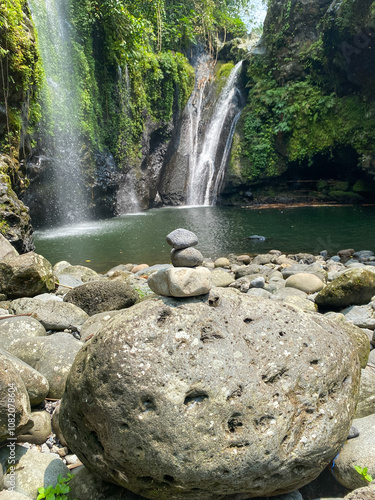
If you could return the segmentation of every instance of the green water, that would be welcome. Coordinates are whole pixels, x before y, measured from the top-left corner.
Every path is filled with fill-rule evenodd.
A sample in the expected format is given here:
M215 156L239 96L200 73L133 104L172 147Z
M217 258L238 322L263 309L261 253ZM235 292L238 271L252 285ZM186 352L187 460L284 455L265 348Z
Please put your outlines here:
M198 249L207 257L215 258L232 253L263 253L275 248L286 253L306 252L315 253L326 249L331 255L344 248L375 250L375 207L308 207L300 208L252 210L248 209L219 207L185 207L156 209L139 214L128 215L117 218L95 221L35 232L36 251L44 256L53 264L64 259L74 264L84 264L98 271L105 271L118 264L133 263L143 263L152 264L169 262L170 248L164 239L167 234L178 227L186 228L196 233L199 239ZM266 242L251 241L246 238L255 234L266 236Z

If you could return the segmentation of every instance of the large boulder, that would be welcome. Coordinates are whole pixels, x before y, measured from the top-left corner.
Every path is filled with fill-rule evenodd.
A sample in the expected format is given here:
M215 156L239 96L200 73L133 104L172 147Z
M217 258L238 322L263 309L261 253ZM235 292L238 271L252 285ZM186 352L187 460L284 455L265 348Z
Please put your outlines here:
M359 389L360 365L355 341L337 324L317 315L306 314L275 302L258 299L228 288L214 288L208 296L181 300L161 297L146 300L117 315L80 350L69 375L61 406L60 425L69 446L90 470L98 473L103 479L113 482L147 498L201 500L235 499L279 494L293 490L315 478L337 454L346 439L354 413Z
M42 256L32 252L28 252L27 254L12 256L0 261L0 293L6 294L9 298L32 297L41 293L53 291L55 288L56 277L53 272L51 264Z
M75 305L83 310L90 316L107 311L118 310L132 306L137 301L138 296L131 286L124 282L120 281L93 281L79 286L67 293L64 298L64 301Z
M375 274L363 268L355 268L347 271L330 283L317 295L316 302L319 307L336 309L346 307L352 305L358 305L367 304L375 294Z
M38 337L34 339L26 339L20 340L12 345L9 349L10 352L31 366L40 373L48 380L49 386L48 397L58 399L62 397L64 390L67 377L76 355L83 343L75 339L71 334L63 332L59 332L47 337Z
M67 329L78 330L81 326L89 317L87 313L77 306L73 304L53 300L45 301L41 299L22 298L12 301L9 310L15 314L30 314L42 324L47 329L57 331Z
M24 383L16 368L7 357L0 353L0 444L8 438L14 438L18 435L28 430L32 425L30 404L28 394Z

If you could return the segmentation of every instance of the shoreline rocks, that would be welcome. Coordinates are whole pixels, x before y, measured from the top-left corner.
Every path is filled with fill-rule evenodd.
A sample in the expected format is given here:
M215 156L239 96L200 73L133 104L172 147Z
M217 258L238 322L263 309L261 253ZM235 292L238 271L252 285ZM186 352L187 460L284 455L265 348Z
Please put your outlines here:
M323 349L325 358L315 357L293 378L291 368L284 372L280 363L287 363L290 356L289 335L281 325L283 317L296 315L301 319L286 325L301 333L292 343L294 349L305 342L309 347L318 341L314 330L333 331L324 341L332 339L342 352L350 351L362 368L358 404L355 416L359 423L360 434L347 442L355 441L366 435L361 426L361 421L375 414L375 351L369 352L375 345L373 318L375 296L363 281L361 286L341 286L341 292L351 302L346 306L323 306L318 297L352 277L366 274L366 282L372 282L374 257L371 251L349 251L330 259L325 251L319 255L305 254L285 255L277 250L255 256L234 254L214 260L206 259L197 267L178 267L164 264L148 267L144 264L122 264L102 275L84 266L73 266L65 261L55 265L52 272L60 278L59 288L32 298L23 297L0 302L0 347L0 355L20 388L19 396L23 402L17 417L19 424L16 434L22 439L40 443L49 433L50 414L58 402L43 400L48 393L60 398L75 358L97 345L104 334L108 336L109 346L116 333L127 336L137 335L127 348L127 343L113 345L109 366L118 359L124 364L110 377L101 359L99 368L103 373L100 391L102 398L98 404L105 406L124 399L128 401L120 413L113 412L114 425L102 427L112 431L116 425L123 425L121 439L157 420L159 424L149 441L141 432L137 434L140 442L128 447L143 464L142 455L150 446L158 459L147 464L140 495L97 479L89 489L81 488L78 480L74 489L84 496L79 499L105 498L99 490L110 492L113 497L120 491L123 498L146 499L152 489L160 500L179 485L188 490L179 488L176 498L202 495L203 500L222 498L211 464L209 446L219 446L221 441L210 443L223 430L231 458L230 474L235 474L235 464L248 454L250 444L241 447L243 431L253 428L252 441L264 432L268 443L275 443L272 433L280 427L276 411L283 411L282 399L292 397L290 404L303 404L296 410L284 448L295 435L295 445L306 451L306 461L311 468L319 461L313 450L314 443L312 426L307 428L305 444L303 428L314 416L314 408L308 405L308 391L292 388L286 393L290 384L299 384L305 379L313 382L316 375L316 384L328 383L327 374L334 370L338 373L344 368L331 348ZM113 302L98 301L103 304L103 312L89 317L81 308L62 301L71 287L75 289L84 283L96 290L86 302L91 309L99 297L106 297L106 288L114 283L125 283L137 302L125 309L113 310ZM189 445L203 446L194 476L199 478L207 466L207 482L200 492L189 493L190 484L179 483L183 467L177 467L174 455L167 454L173 435L174 449L184 454L182 443L193 432ZM65 439L58 422L64 424L57 409L51 435L41 444L24 443L21 448L32 450L36 466L40 455L53 453L56 460L72 463L77 460ZM332 477L332 484L325 487L324 495L317 494L325 480L323 471L319 478L297 491L276 497L281 500L343 497L347 491ZM341 382L317 393L328 400L333 399L332 408L344 401L353 409L357 395L341 398L341 391L356 384L357 371L345 366L351 373L341 377ZM170 384L176 375L172 368L163 370L163 380L156 384L160 367L153 369L154 375L147 377L148 365L171 363L178 368L177 358L184 368L178 375L176 384ZM241 327L253 332L247 339L234 334L232 344L228 344L232 331L241 319L238 304L246 304L246 320ZM263 360L252 363L242 357L234 357L234 347L244 341L251 352L259 347L252 355L259 355ZM218 390L193 384L192 375L200 368L217 384ZM198 240L194 234L181 241L172 253L195 250ZM167 410L172 415L177 402L173 398L180 390L184 393L182 413L175 418L160 418ZM151 482L150 470L161 457L168 466ZM355 489L347 498L370 498L374 488ZM0 237L0 255L5 259L17 257L17 253L7 244L2 245ZM229 388L232 380L242 386L233 388L233 397L220 399L220 388ZM152 293L146 281L157 281L160 270L164 273L160 291ZM342 428L342 410L332 410L330 421ZM123 318L139 314L135 325L124 332ZM262 481L273 489L270 468L264 464ZM267 395L262 398L260 388L278 388L276 400ZM123 417L133 413L141 419L127 429ZM185 413L198 419L196 424L179 427ZM146 373L138 378L122 372L126 366ZM158 316L143 312L156 303L162 305ZM298 280L317 283L323 289L315 291L312 285L302 289ZM371 452L363 445L363 464L372 463ZM268 403L273 405L269 409L251 419L252 412ZM252 397L258 404L240 404L248 395L249 388L253 388ZM149 349L161 349L160 356L144 356L145 346ZM238 492L238 488L225 498L250 498ZM130 399L130 389L138 383L143 385ZM166 295L160 294L168 282L167 272L175 277L165 290ZM220 419L221 412L229 405L231 413ZM249 313L256 313L261 302L264 311L253 318ZM120 288L116 287L114 299L122 300ZM192 313L204 305L210 313ZM0 417L6 416L6 407L0 402ZM118 389L125 381L129 391L120 393ZM92 469L93 455L87 454L87 465ZM169 296L176 292L175 285L183 295L174 298ZM306 328L314 328L310 343ZM300 477L305 474L306 468L291 475ZM299 354L294 364L298 366L304 361ZM106 384L116 386L113 392L105 390ZM150 386L158 389L152 394L144 390ZM269 459L277 460L277 453L270 451ZM224 321L218 319L223 308L226 312ZM222 482L228 474L223 472L217 475ZM1 373L0 382L6 385L7 378ZM89 440L96 437L93 424ZM93 404L87 391L86 405ZM277 309L276 319L271 322L272 312ZM37 275L30 274L37 284L40 279ZM158 404L159 398L166 398L166 404ZM345 442L345 431L337 442ZM214 404L207 419L205 411ZM190 455L184 465L187 469L191 460ZM220 367L219 362L224 358L229 360ZM0 497L13 493L3 490ZM320 370L327 370L324 375L317 377ZM173 423L173 428L167 432L165 427ZM197 440L200 433L208 439ZM148 335L148 341L142 344L144 335ZM278 344L272 343L277 332ZM96 435L101 443L100 428ZM368 288L363 299L363 286ZM250 497L258 498L255 490ZM247 474L254 484L255 478ZM191 296L193 287L197 294ZM192 386L182 391L192 381ZM85 440L80 434L77 440Z

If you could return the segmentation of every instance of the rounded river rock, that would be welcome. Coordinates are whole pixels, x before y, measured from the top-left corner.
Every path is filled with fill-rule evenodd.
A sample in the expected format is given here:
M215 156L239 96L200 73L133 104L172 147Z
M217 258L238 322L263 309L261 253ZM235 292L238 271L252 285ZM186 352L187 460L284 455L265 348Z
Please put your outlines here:
M148 299L117 315L79 351L70 373L61 405L60 424L69 446L89 470L146 498L162 500L207 500L234 499L273 495L294 490L316 478L337 454L347 437L358 397L360 368L355 342L340 325L314 314L303 313L275 302L252 297L231 289L214 288L208 296L181 300L162 297Z

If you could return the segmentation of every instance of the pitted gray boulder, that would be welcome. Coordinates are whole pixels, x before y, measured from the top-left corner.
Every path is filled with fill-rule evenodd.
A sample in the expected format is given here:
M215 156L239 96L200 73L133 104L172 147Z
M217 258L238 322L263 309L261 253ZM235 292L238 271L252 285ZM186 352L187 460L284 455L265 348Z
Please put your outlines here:
M337 324L317 315L310 315L273 302L252 297L228 288L213 288L208 296L181 300L162 297L149 299L117 315L80 350L72 367L61 404L60 423L69 446L90 470L146 498L185 500L214 500L248 498L279 494L293 490L315 478L337 454L348 434L358 395L360 367L356 346L350 335Z
M198 239L196 235L192 232L182 228L180 228L173 231L167 235L166 239L168 244L172 246L173 248L177 250L195 246L198 244Z

